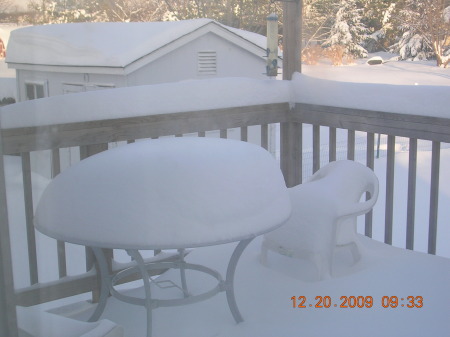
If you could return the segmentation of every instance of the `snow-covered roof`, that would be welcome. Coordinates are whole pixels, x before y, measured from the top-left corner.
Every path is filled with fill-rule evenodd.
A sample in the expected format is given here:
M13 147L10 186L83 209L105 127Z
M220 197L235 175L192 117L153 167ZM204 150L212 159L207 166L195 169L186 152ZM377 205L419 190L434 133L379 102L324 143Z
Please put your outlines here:
M244 48L257 48L259 56L264 56L260 49L266 50L266 38L258 34L231 28L209 19L199 19L179 21L151 22L133 22L129 23L115 22L89 23L77 23L33 26L16 30L12 32L6 61L11 64L23 64L61 66L114 67L123 68L152 54L175 42L187 37L196 32L202 34L213 31L236 41L236 36Z

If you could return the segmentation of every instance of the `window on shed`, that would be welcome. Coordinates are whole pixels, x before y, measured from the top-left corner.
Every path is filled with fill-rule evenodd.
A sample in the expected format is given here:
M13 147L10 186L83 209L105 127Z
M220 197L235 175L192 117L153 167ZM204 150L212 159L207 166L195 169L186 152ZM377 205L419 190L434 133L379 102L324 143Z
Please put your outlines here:
M198 74L201 75L215 75L217 72L217 55L216 51L202 51L198 52Z
M63 93L65 94L82 92L89 91L101 90L105 89L114 88L114 84L104 84L84 83L80 83L76 84L70 83L63 83Z
M45 88L44 84L38 83L27 83L25 84L26 94L26 99L29 100L41 98L45 97Z
M63 89L63 94L76 93L85 91L84 86L81 84L65 84L65 83L62 85Z

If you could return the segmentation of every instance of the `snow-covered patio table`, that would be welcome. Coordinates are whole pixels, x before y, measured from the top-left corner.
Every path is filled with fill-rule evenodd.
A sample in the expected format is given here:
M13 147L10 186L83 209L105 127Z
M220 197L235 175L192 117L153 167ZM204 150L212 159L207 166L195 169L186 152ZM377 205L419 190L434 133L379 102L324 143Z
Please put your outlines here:
M55 239L91 247L99 263L102 284L99 304L90 320L97 320L102 313L110 292L120 300L145 307L147 311L147 337L152 334L152 310L159 307L189 304L207 299L225 290L230 310L237 323L243 320L237 306L234 294L234 272L239 259L246 246L256 237L280 226L290 215L291 205L285 182L276 160L261 147L244 142L220 139L184 137L141 141L103 152L82 161L63 172L51 182L40 199L35 215L35 225L38 230ZM224 281L217 271L204 266L185 262L181 253L177 262L159 262L146 264L139 251L158 249L180 249L217 245L232 242L239 242L231 256ZM155 299L151 296L148 270L162 267L180 269L181 281L181 297L174 299ZM124 249L138 264L111 276L102 248ZM205 273L218 280L217 286L201 294L190 295L184 270L189 269ZM138 271L144 280L145 298L130 297L118 292L114 287L119 280Z

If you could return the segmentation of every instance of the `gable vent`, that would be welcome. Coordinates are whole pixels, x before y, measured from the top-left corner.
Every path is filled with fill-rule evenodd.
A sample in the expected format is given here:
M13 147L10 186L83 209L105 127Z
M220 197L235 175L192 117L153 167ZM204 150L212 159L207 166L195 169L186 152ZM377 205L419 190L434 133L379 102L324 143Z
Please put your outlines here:
M198 52L198 74L201 75L215 75L217 72L217 55L216 51L202 51Z

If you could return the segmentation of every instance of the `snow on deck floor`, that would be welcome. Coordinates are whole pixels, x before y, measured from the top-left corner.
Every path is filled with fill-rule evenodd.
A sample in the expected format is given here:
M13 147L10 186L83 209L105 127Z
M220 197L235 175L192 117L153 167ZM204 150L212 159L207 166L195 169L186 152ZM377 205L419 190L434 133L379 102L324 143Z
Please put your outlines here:
M402 337L447 336L450 329L449 310L450 296L450 259L394 248L361 236L366 249L363 261L352 267L344 250L337 257L338 275L328 280L315 281L314 268L306 262L272 254L268 257L272 268L263 267L258 260L261 238L254 240L243 254L236 272L235 286L238 305L245 321L239 324L235 323L228 308L224 292L206 301L181 307L158 308L153 311L153 336L162 337L210 337L214 336L229 337L248 337L319 336L323 337L366 336ZM145 309L110 298L103 316L123 326L127 337L145 336ZM201 263L224 272L228 258L231 254L234 244L195 249L188 257L188 262ZM215 282L210 276L188 271L188 281L193 293L213 287ZM372 308L340 308L341 296L373 296ZM382 296L397 296L400 302L398 308L382 308ZM332 304L331 308L314 308L317 296L331 296ZM423 308L406 308L408 296L423 296ZM307 308L293 308L292 296L307 296ZM179 280L178 271L168 271L161 279ZM179 293L177 289L164 290L166 295ZM141 287L128 292L143 295ZM160 297L161 289L153 289L154 296Z

